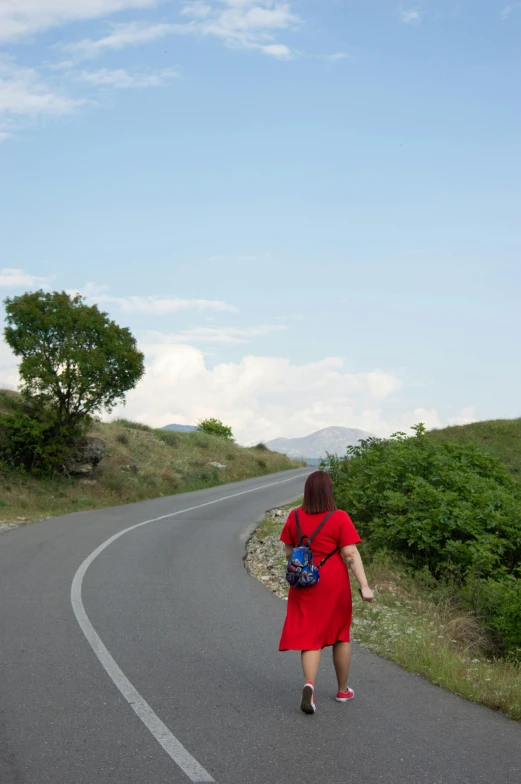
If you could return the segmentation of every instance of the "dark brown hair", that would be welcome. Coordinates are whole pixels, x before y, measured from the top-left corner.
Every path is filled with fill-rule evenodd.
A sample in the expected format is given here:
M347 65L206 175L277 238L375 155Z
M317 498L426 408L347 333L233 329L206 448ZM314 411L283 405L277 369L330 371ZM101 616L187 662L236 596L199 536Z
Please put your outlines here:
M305 483L304 494L304 500L302 506L304 512L312 514L336 510L337 506L335 501L331 479L329 475L323 471L315 471L309 475Z

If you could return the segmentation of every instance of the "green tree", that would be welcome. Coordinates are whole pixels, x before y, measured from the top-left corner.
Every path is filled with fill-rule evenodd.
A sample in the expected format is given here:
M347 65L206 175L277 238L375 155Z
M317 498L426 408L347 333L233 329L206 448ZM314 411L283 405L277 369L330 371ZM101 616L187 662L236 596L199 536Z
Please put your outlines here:
M5 299L6 321L5 338L15 355L21 358L19 371L22 382L22 394L32 405L35 410L45 410L52 422L56 434L73 433L82 427L90 417L104 410L110 411L118 402L123 402L125 393L135 386L144 373L144 355L137 350L136 342L129 329L120 327L95 305L89 306L81 295L71 296L65 292L46 292L40 291Z
M233 439L232 428L226 425L221 421L215 418L208 418L198 422L198 430L209 434L216 435L229 439Z

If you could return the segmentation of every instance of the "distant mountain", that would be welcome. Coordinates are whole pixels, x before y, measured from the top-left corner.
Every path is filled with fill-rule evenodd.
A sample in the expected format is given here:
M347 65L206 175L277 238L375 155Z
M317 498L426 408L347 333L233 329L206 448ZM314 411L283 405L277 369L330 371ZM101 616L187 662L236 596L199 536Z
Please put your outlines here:
M327 427L304 437L290 439L286 438L280 438L269 441L265 444L270 450L283 453L294 459L300 458L317 460L323 457L328 453L343 456L347 446L358 444L359 440L369 438L372 434L358 429L339 427Z
M191 432L197 429L196 426L192 426L176 424L170 424L160 429L172 431Z

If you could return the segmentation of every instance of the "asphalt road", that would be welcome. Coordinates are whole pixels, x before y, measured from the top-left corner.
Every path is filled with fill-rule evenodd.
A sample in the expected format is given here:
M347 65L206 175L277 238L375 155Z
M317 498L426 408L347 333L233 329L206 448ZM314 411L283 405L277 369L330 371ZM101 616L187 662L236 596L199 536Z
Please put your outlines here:
M179 784L203 780L226 784L287 784L288 780L364 784L518 784L521 780L521 726L493 712L460 699L354 645L351 683L357 695L352 704L336 704L334 675L325 655L317 691L318 713L310 718L299 711L301 678L297 653L278 653L277 645L286 605L246 573L243 562L245 539L265 510L288 502L301 493L307 471L295 471L190 494L101 511L71 515L0 534L0 784ZM133 529L116 538L89 563L86 559L108 539L143 521L173 515ZM80 605L71 603L71 585L84 573ZM104 667L112 667L119 689Z

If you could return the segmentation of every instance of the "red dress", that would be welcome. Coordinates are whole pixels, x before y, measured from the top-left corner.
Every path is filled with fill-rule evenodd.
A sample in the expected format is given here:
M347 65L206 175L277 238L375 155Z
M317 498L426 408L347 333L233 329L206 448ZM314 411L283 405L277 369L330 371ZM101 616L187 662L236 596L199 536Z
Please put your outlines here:
M286 617L278 650L316 650L332 645L338 641L349 642L352 616L352 598L348 571L341 555L338 551L320 568L320 579L318 585L302 588L290 587L289 592ZM316 565L337 547L358 544L361 540L347 512L336 510L313 541L311 547ZM312 534L327 513L309 514L299 508L298 513L302 534L308 536ZM289 515L280 538L284 544L298 546L298 536L294 509Z

